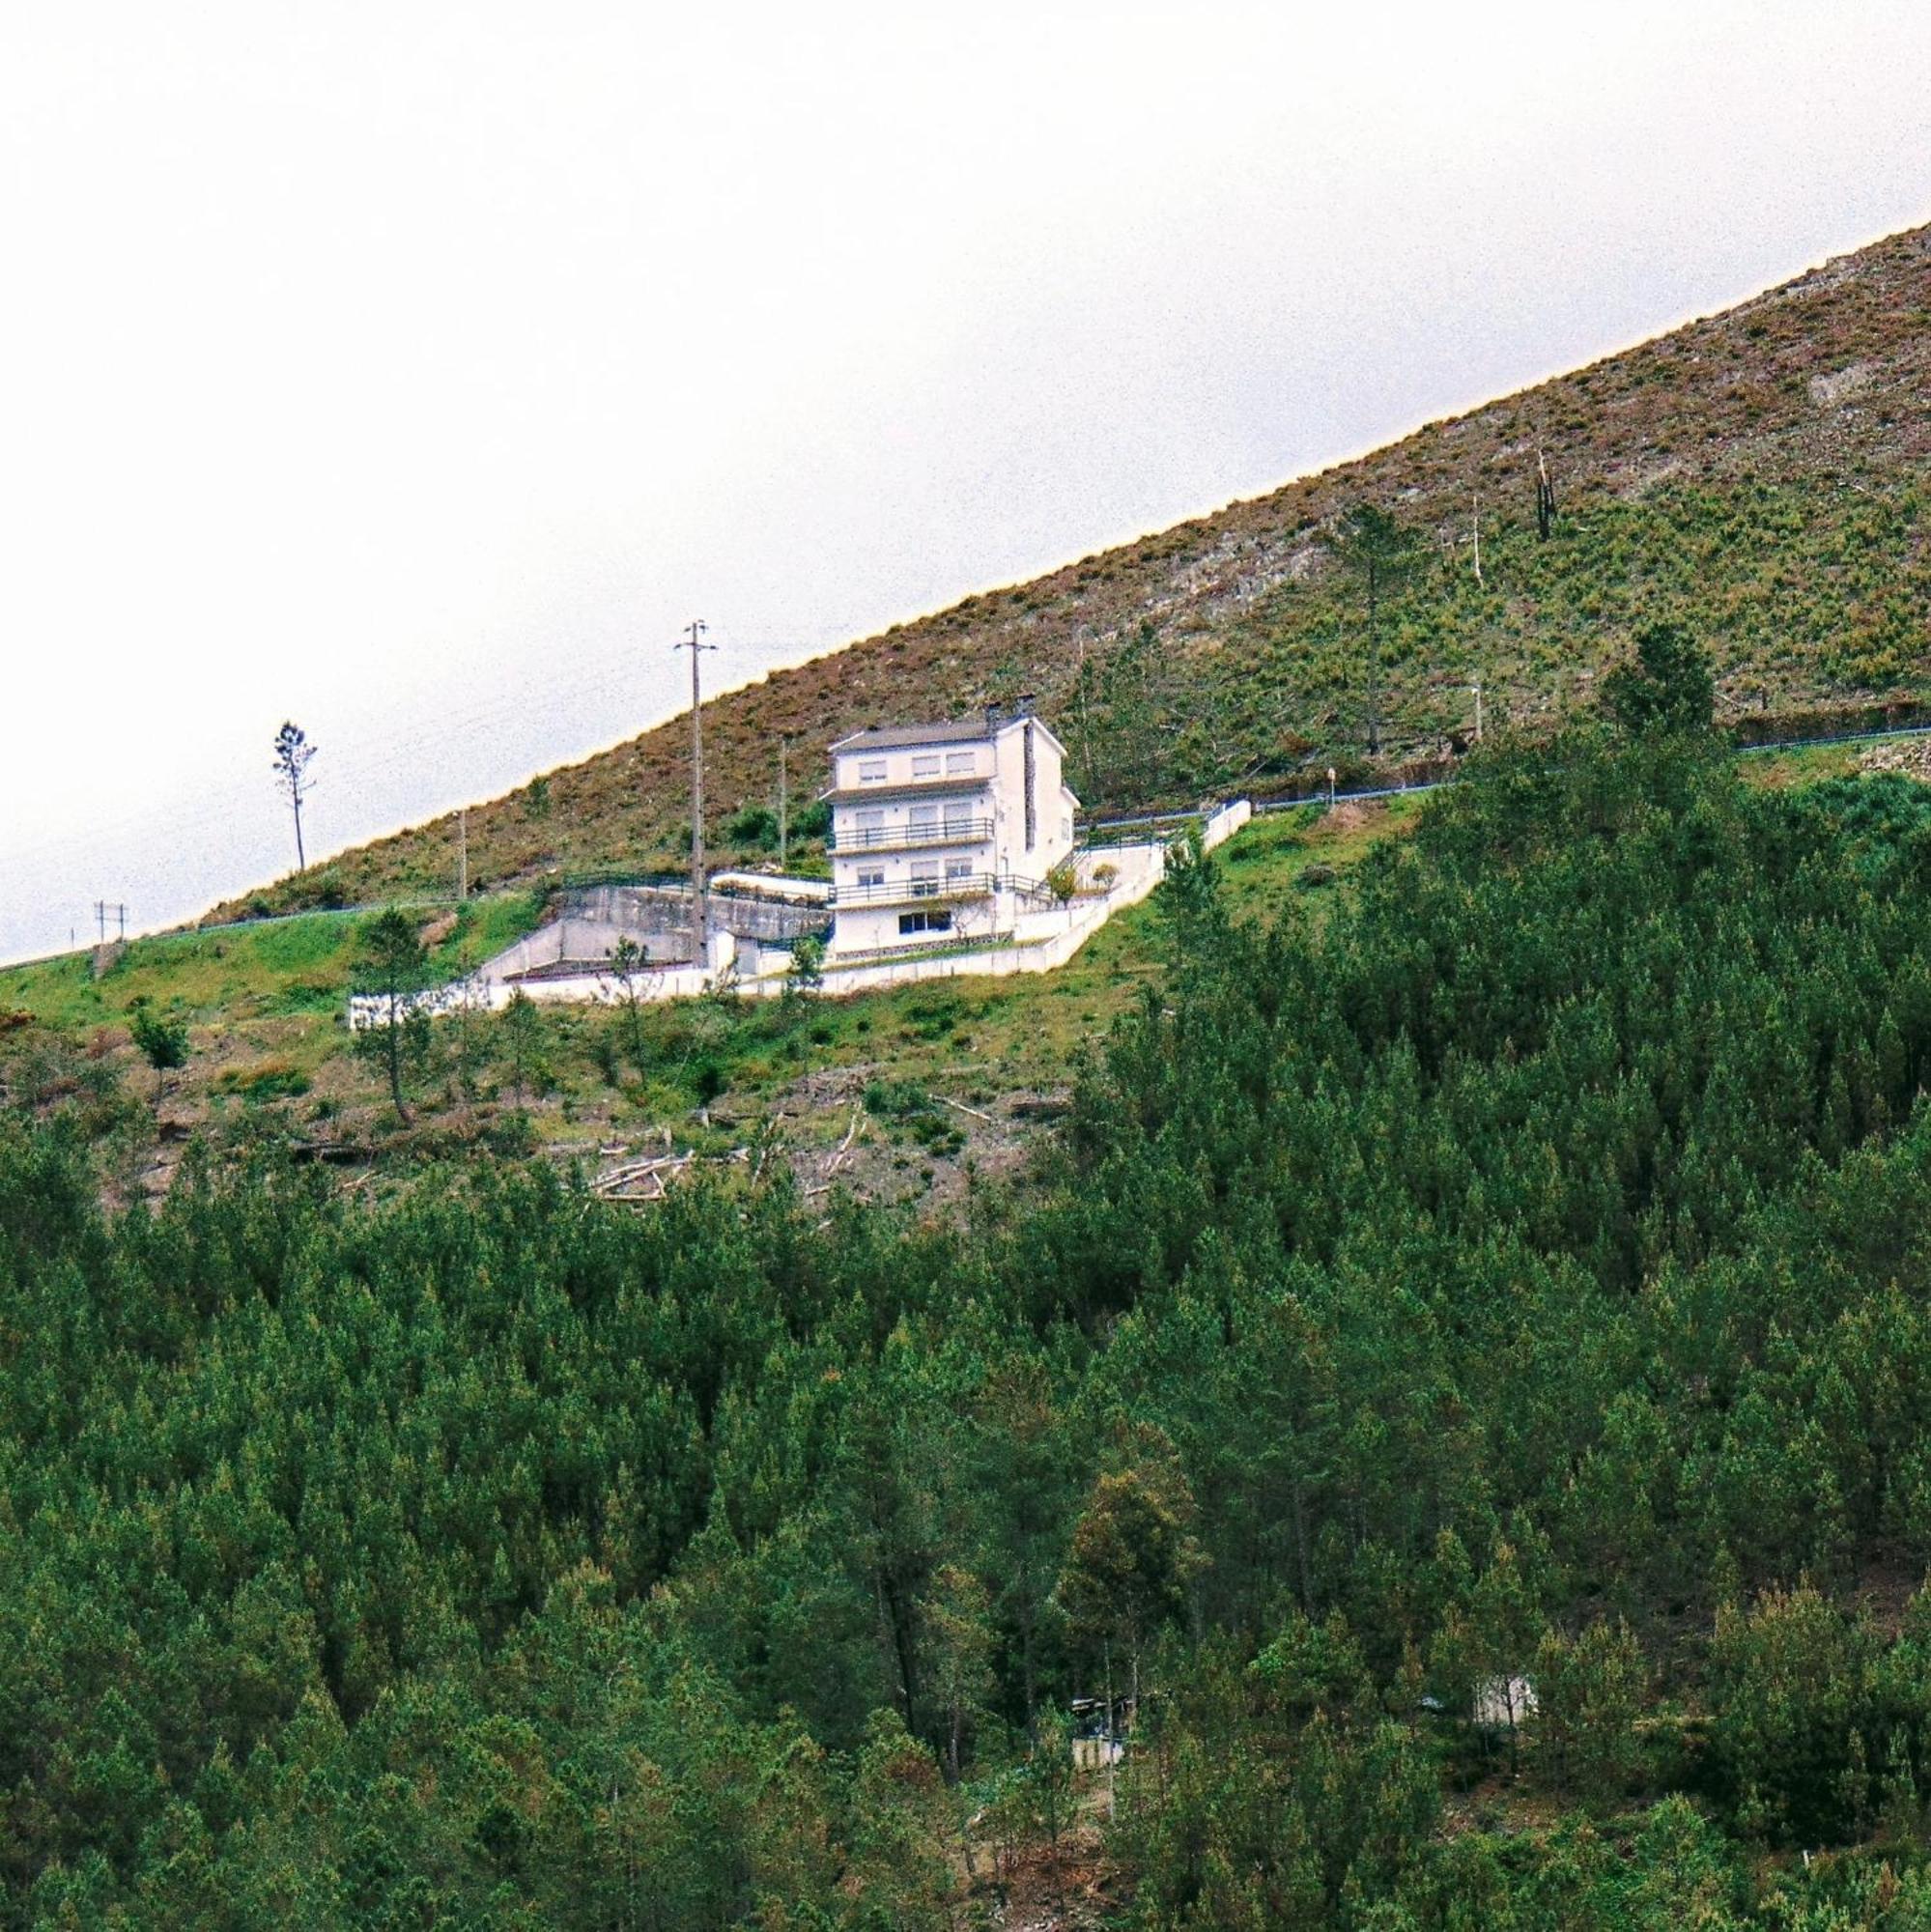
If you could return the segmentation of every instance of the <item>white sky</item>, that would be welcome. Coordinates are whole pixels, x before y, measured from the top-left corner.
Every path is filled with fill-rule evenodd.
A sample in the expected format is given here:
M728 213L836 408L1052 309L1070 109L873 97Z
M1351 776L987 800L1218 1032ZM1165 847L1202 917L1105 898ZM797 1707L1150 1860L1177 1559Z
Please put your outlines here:
M724 683L1222 502L1724 303L1883 233L1931 217L1931 8L1921 0L1594 0L1592 5L1025 5L642 7L0 0L0 958L64 945L97 897L127 901L137 928L176 920L292 861L267 750L284 716L318 742L312 855L501 788L676 710L678 627L706 616Z

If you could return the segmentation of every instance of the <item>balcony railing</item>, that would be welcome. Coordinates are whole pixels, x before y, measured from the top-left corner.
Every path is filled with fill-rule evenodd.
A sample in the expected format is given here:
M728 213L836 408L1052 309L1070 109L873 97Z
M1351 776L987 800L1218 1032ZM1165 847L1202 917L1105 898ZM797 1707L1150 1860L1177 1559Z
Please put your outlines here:
M1010 895L1029 905L1058 904L1055 895L1040 881L1003 876L986 871L939 879L898 879L865 885L834 886L829 903L836 907L903 904L931 900L943 902L981 899L999 893Z
M945 792L984 793L993 782L993 775L987 772L905 776L836 783L818 794L818 798L835 806L901 795L929 796Z
M984 842L993 836L994 822L989 816L967 819L952 818L934 824L925 823L846 828L841 831L835 826L827 838L827 849L839 852L899 850L942 845Z
M999 886L994 873L977 872L967 875L939 879L898 879L869 884L834 886L830 903L843 907L900 904L929 900L951 901L989 897Z

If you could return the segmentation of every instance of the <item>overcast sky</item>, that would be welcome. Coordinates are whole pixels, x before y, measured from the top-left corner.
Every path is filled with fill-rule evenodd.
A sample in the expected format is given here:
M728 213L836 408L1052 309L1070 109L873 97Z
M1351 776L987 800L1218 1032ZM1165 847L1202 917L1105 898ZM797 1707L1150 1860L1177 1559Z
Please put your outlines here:
M98 897L127 901L136 928L174 921L293 862L267 752L284 716L319 743L310 853L356 841L628 735L678 708L678 627L702 614L727 683L1269 485L1717 306L1931 213L1931 8L1921 0L1598 0L1586 5L949 5L685 8L194 0L0 4L0 958L64 946Z

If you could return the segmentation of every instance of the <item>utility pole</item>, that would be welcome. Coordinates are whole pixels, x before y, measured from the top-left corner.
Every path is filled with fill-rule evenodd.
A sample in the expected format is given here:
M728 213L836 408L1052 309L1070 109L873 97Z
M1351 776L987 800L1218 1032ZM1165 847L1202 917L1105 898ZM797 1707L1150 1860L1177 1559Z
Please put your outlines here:
M708 930L703 823L703 776L699 662L701 652L718 648L700 642L707 626L702 620L694 620L686 627L687 635L674 648L691 650L692 693L692 786L691 870L694 906L693 930L696 952L695 963L700 972L708 964Z
M1479 492L1473 497L1472 525L1473 534L1473 557L1474 575L1479 587L1484 583L1481 557L1479 507Z
M788 740L781 734L779 750L779 805L778 809L781 872L784 872L787 863L787 770L786 763Z
M95 908L98 923L99 940L101 945L105 945L105 923L107 907L104 901L97 900Z
M458 843L458 886L457 896L460 903L467 901L468 886L467 846L467 806L459 808Z

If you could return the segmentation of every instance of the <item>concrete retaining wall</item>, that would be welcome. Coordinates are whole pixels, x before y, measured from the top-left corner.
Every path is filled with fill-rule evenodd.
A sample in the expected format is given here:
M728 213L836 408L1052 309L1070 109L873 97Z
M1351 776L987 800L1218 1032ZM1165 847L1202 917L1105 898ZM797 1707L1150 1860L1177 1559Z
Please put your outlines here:
M671 887L611 885L572 889L560 896L560 916L531 932L478 968L476 978L487 985L510 981L575 961L590 968L612 957L621 939L628 938L639 946L650 968L688 966L693 962L692 909L689 891ZM786 944L805 934L823 930L829 915L811 902L787 903L717 891L710 899L712 928L749 942Z
M1241 799L1226 804L1205 821L1202 834L1203 850L1210 851L1247 824L1253 816L1252 801Z
M563 898L563 920L583 926L600 926L639 938L679 939L684 943L680 957L689 958L692 906L689 889L672 887L603 886L571 890ZM822 904L788 902L785 898L757 896L726 888L722 880L714 883L709 898L711 923L741 938L779 942L824 928L828 916ZM615 942L601 952L567 956L606 957ZM782 882L772 881L774 893Z

